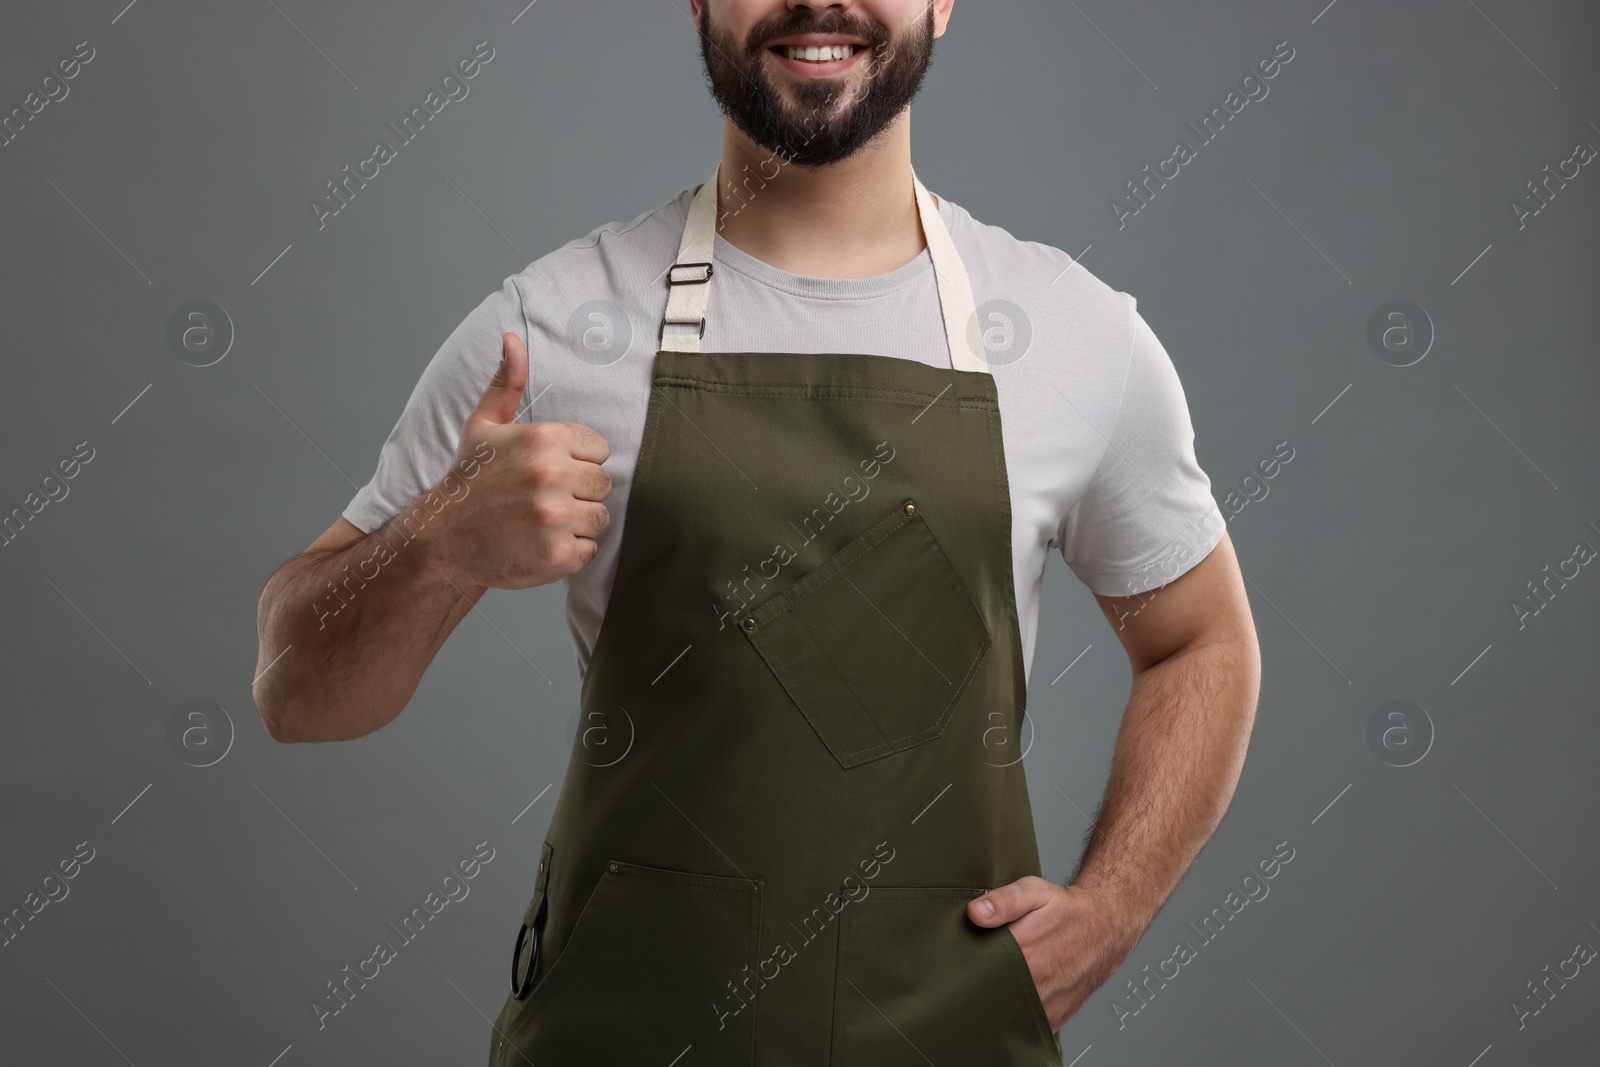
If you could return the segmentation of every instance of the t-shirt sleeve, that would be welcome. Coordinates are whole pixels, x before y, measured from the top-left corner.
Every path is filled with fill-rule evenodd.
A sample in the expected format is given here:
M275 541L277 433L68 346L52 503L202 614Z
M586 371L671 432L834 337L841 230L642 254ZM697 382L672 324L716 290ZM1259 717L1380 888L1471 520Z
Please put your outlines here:
M1124 292L1130 327L1129 362L1123 394L1112 425L1099 427L1106 437L1104 452L1083 493L1064 519L1058 539L1065 562L1095 594L1128 597L1164 585L1196 565L1221 539L1227 525L1210 490L1210 480L1196 460L1193 428L1183 388L1169 355L1137 310L1134 298Z
M422 373L398 419L379 452L376 469L369 482L360 488L344 510L343 517L367 534L371 532L445 477L452 462L464 421L476 405L500 363L503 333L514 332L528 345L528 334L518 277L514 274L470 312L438 349Z

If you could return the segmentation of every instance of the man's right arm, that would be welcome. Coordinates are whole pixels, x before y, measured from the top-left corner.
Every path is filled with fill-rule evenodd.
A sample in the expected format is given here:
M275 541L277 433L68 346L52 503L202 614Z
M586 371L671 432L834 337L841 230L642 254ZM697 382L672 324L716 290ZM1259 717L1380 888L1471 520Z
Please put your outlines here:
M595 430L572 422L515 423L527 373L527 354L518 336L502 335L502 364L462 428L454 462L442 481L410 506L367 535L343 517L268 579L258 606L259 652L252 693L269 735L282 742L347 740L373 732L399 715L449 634L488 588L521 589L561 580L589 563L598 551L594 538L610 521L603 502L612 482L601 465L609 456L609 446Z

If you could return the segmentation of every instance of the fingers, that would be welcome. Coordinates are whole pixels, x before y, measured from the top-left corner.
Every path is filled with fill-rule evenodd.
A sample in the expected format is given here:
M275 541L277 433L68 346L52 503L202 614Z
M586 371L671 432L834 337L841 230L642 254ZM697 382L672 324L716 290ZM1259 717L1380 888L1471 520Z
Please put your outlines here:
M575 499L582 501L602 501L608 496L613 486L612 478L604 468L594 463L581 462L577 465L578 471L575 477L572 492Z
M570 453L574 458L597 464L605 462L610 455L608 442L597 432L584 424L567 422L561 424L567 431Z
M572 526L572 533L583 538L593 539L609 525L610 517L609 509L602 504L578 500Z

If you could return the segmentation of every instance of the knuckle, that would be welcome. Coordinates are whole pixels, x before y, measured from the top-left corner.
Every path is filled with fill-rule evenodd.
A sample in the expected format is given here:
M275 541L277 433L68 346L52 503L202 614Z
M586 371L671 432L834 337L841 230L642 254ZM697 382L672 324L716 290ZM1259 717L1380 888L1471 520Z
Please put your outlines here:
M530 423L525 437L536 447L548 447L557 443L563 437L563 431L560 423L544 422Z
M555 485L561 477L561 470L553 464L546 462L535 462L529 464L526 469L525 476L527 483L536 489L544 489Z
M570 511L565 505L558 502L540 501L533 504L533 519L539 525L545 527L557 527L565 525L570 519Z

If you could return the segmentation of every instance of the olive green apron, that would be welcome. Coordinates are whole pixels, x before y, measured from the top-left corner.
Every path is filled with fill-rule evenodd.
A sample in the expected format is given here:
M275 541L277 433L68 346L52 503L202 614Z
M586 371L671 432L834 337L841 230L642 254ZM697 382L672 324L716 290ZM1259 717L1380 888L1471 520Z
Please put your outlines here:
M514 952L511 993L493 1027L490 1067L630 1064L689 1067L863 1067L1060 1064L1061 1052L1014 934L970 923L964 905L983 891L1041 871L1019 744L1027 692L1013 586L1010 503L995 382L982 361L967 274L929 193L913 179L951 352L951 367L871 354L699 353L712 274L716 176L695 195L674 268L613 589L581 691L582 720Z

